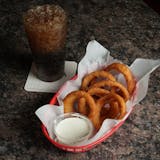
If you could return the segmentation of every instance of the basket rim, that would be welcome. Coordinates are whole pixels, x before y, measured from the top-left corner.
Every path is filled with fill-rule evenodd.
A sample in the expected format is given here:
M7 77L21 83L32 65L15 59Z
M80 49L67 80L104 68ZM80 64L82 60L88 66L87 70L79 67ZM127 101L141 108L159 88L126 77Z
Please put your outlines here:
M72 146L59 143L52 139L50 137L45 126L44 127L43 123L41 127L44 134L51 143L56 144L56 146L59 146L61 148L65 147L66 148L78 149L87 148L92 148L92 146L94 146L102 142L107 138L113 134L125 121L122 121L116 125L104 135L95 141L89 144L80 146Z

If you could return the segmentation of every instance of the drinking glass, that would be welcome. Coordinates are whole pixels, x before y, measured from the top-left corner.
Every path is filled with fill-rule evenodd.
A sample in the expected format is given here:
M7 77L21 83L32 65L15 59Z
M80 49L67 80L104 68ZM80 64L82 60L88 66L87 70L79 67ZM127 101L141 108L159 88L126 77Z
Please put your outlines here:
M55 81L63 77L64 73L64 68L65 54L64 49L66 37L67 29L67 16L65 12L60 6L56 5L51 5L45 4L47 5L37 6L32 8L25 12L24 17L24 25L27 36L32 53L34 65L34 72L36 76L40 79L44 81Z

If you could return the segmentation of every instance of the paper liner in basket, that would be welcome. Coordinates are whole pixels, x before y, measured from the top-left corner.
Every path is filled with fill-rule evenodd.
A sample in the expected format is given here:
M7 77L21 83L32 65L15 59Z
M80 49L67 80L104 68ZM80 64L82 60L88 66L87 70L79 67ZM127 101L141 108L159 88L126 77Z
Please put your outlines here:
M64 112L63 109L63 103L62 101L65 96L69 93L75 90L78 90L81 84L81 83L83 76L89 73L102 68L114 62L115 62L119 61L110 56L110 52L97 42L98 41L93 40L88 43L85 56L84 57L80 62L78 66L78 72L77 79L75 80L70 80L65 83L59 93L58 97L58 102L60 106L52 105L46 105L41 107L35 112L38 117L46 127L50 137L53 139L55 138L53 131L53 119L57 116ZM136 88L132 97L131 96L131 100L127 101L126 106L126 110L127 112L124 118L121 120L106 119L103 123L99 131L92 138L87 141L77 145L78 146L82 146L87 145L97 140L109 132L113 127L117 125L123 121L128 117L132 110L134 106L140 102L146 95L147 94L149 77L152 71L153 72L160 64L160 60L141 59L139 58L134 61L130 67L129 67L133 74L136 79ZM118 78L121 83L123 83L124 79L120 76Z

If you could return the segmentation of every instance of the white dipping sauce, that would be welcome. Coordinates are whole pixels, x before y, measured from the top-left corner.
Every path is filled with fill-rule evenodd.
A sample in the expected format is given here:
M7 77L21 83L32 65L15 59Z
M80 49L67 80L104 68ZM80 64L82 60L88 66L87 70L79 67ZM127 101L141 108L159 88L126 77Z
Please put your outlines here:
M57 137L62 143L70 144L75 143L79 141L89 134L90 130L89 126L86 120L81 118L75 117L70 117L72 118L67 118L59 122L56 127L55 130Z

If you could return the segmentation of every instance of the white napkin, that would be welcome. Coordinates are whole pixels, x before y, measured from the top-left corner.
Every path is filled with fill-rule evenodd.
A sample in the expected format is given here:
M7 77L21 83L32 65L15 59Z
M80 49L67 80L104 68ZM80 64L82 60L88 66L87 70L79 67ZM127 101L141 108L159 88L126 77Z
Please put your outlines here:
M73 77L76 73L77 67L77 63L73 61L65 61L65 76L64 76L60 79L56 81L52 82L45 82L39 79L34 75L33 68L34 67L33 64L32 64L29 74L27 78L26 84L25 84L24 88L26 91L35 92L44 92L53 93L57 92L57 91L61 86L66 81Z

